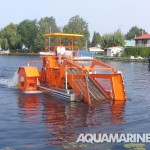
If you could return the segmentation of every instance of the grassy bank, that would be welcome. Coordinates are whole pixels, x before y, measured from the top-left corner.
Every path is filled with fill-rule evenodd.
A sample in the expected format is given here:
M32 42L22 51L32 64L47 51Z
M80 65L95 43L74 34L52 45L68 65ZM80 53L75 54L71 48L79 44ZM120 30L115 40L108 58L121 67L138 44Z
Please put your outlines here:
M96 58L102 60L107 60L118 61L133 62L144 62L148 63L148 59L146 58L140 59L134 58L136 59L132 59L128 57L111 57L99 55L97 55ZM8 54L3 54L3 55L18 56L40 56L40 54L38 53L10 53Z

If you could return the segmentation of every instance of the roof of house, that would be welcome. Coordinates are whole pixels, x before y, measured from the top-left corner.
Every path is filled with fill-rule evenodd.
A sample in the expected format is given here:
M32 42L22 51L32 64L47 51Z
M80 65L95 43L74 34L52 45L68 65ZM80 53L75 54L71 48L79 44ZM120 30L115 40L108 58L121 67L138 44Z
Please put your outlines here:
M143 39L150 39L150 34L143 34L143 35L135 37L134 40Z

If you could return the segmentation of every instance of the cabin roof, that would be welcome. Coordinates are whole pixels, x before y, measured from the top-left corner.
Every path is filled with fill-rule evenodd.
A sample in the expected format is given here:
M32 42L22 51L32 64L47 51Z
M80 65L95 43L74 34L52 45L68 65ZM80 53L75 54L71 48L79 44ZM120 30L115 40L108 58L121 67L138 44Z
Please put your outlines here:
M60 33L51 33L47 34L44 34L45 37L82 37L84 35L78 34L74 34Z
M20 67L18 72L22 69L24 69L26 76L27 77L39 77L39 73L36 67L29 67L23 66L21 67Z

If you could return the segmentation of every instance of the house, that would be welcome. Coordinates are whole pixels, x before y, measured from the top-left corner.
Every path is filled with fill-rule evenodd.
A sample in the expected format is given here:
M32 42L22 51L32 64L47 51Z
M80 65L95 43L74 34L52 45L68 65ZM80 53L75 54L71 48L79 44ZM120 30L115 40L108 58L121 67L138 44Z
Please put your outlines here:
M143 34L143 32L141 36L138 36L134 38L135 42L135 46L138 47L150 47L150 34Z
M117 46L111 46L113 47L109 47L105 49L106 51L106 55L110 57L112 57L116 55L120 55L119 56L123 53L124 49L123 47Z

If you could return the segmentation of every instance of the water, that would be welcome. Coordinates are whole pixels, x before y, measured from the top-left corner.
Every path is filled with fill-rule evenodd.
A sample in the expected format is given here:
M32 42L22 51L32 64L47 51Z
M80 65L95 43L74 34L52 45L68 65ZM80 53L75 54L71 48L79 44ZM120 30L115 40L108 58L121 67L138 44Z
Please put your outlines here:
M75 103L70 103L64 99L46 94L26 94L20 93L17 89L17 71L19 66L23 66L27 64L26 62L32 60L40 60L40 57L34 56L0 56L0 149L29 150L40 150L59 149L57 150L66 149L103 149L114 149L116 150L125 149L125 143L103 143L97 144L79 143L75 143L80 133L146 133L150 133L150 95L149 91L150 85L150 73L148 70L148 63L126 62L122 62L104 61L109 65L113 66L118 70L122 71L124 79L127 97L126 103L122 104L116 104L108 103L98 104L94 106L90 106L87 104L81 102ZM149 143L144 145L145 149L149 149Z

